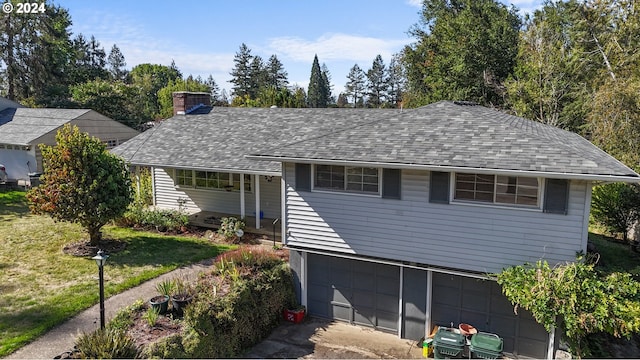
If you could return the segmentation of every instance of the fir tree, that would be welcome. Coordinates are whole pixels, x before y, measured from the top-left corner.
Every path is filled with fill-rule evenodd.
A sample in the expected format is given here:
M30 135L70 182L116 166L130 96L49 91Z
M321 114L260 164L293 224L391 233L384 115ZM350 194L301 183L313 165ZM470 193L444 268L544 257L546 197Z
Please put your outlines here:
M318 59L317 55L315 55L312 66L310 79L308 88L307 101L307 106L314 108L322 108L327 107L327 87L325 83L325 78L323 78Z
M366 87L365 79L366 77L364 72L356 63L350 70L349 74L347 76L348 81L345 86L345 91L347 95L352 97L353 101L353 107L356 107L363 102L363 95L365 91Z

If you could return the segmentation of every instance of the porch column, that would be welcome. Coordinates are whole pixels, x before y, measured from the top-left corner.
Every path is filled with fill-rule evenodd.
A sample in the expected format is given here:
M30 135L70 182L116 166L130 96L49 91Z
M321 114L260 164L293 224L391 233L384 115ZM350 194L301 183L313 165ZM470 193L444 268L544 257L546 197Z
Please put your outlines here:
M260 216L260 175L255 174L255 179L255 212L256 224L255 228L260 230L260 225L261 221Z
M245 219L245 191L244 174L240 172L240 215L241 219Z

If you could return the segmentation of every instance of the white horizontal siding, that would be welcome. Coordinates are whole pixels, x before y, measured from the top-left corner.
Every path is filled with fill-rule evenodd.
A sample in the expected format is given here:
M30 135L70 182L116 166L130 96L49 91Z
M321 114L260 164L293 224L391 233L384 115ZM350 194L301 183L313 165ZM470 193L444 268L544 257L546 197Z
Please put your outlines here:
M208 211L240 215L240 191L213 190L176 187L173 178L173 169L154 168L156 207L170 209L178 209L178 199L187 199L184 209L189 212ZM280 178L275 176L270 183L264 176L258 176L260 183L260 206L265 218L277 218L281 216L280 185ZM245 214L252 217L255 213L255 192L245 191Z
M484 272L498 272L504 267L545 259L551 263L575 259L576 251L584 250L583 231L587 182L572 181L570 188L569 210L567 215L551 214L528 210L488 206L477 206L462 204L433 204L428 202L429 175L428 171L402 170L402 200L395 200L326 192L295 192L295 173L293 164L286 164L286 209L288 236L288 245L355 254Z

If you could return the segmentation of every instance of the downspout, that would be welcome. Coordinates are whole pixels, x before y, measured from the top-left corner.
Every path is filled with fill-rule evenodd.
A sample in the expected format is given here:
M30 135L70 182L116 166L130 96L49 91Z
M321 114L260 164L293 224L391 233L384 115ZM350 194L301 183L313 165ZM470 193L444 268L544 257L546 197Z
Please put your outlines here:
M255 175L255 214L256 222L255 227L256 229L260 229L260 225L261 221L260 216L260 175Z
M246 212L245 205L245 191L244 174L240 172L240 215L241 219L245 220L245 210Z

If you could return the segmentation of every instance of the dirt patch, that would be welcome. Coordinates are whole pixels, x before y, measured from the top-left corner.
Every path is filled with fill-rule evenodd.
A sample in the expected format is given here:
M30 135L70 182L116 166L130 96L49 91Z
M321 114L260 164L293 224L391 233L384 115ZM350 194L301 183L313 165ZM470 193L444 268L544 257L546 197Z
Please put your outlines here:
M127 332L134 341L137 347L141 348L162 338L181 332L183 325L182 320L173 313L166 313L168 314L158 316L156 323L152 325L143 317L150 307L146 303L145 306L134 314L133 325L129 328Z
M116 253L122 251L126 248L127 244L123 241L112 239L103 239L95 246L90 244L89 240L82 241L66 245L63 248L63 252L67 254L80 257L84 257L95 256L99 250L103 250L107 254L111 254Z

